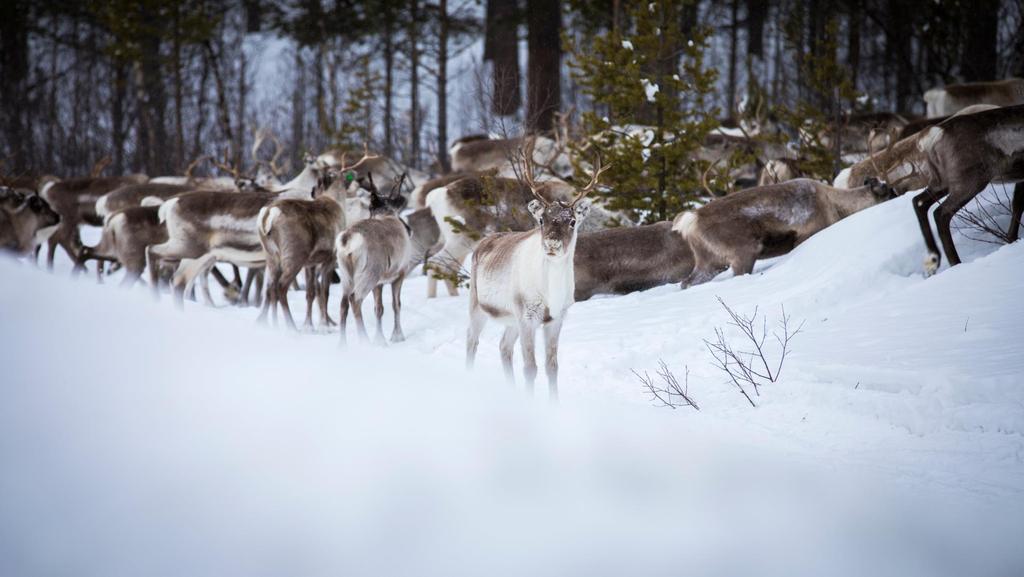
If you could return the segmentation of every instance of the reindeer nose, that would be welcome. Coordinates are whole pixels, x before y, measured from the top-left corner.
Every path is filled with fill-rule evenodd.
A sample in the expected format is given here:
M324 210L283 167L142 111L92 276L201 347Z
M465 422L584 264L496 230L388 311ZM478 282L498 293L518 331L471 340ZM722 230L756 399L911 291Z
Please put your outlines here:
M556 254L561 251L562 247L562 242L559 240L548 239L544 239L543 244L545 251L550 255Z

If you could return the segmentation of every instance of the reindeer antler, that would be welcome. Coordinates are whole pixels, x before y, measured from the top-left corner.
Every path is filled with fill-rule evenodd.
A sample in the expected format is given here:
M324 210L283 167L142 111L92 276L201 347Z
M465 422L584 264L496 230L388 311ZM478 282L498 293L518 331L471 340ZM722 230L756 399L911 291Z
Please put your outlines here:
M878 178L888 182L890 172L895 168L895 165L883 170L878 165L876 161L876 152L871 149L871 144L877 132L873 127L869 132L868 141L868 159ZM896 142L896 129L892 128L888 131L889 135L887 144L882 152L887 153L891 152ZM916 167L913 167L911 174L901 178L898 182L905 180L911 176L917 174Z
M108 166L113 162L111 156L107 155L97 161L92 168L91 172L91 176L95 178L99 176L103 171Z
M602 166L601 156L598 153L595 158L595 169L588 184L577 192L570 205L573 206L580 200L594 190L597 185L601 175L611 167L611 164Z
M259 128L255 131L253 143L251 149L251 156L255 165L266 165L274 176L277 177L283 172L283 168L277 165L278 160L284 151L280 142L272 130L265 128ZM258 151L268 137L274 144L274 152L269 162L259 160L258 155Z
M380 155L371 155L368 151L368 145L364 141L363 150L364 150L363 155L357 162L351 165L346 164L347 160L347 151L342 153L340 163L342 173L348 171L352 171L356 169L365 162L369 160L380 158Z
M711 196L715 196L714 192L712 191L707 182L707 176L716 165L723 159L719 158L709 165L706 170L702 171L701 178L701 182L702 186L707 193Z
M534 162L533 157L536 138L535 135L525 139L522 151L523 156L522 163L522 178L536 199L546 206L550 204L539 192L539 186L534 179Z
M210 156L211 163L219 169L230 174L235 179L240 178L240 172L237 167L233 166L229 159L228 151L225 147L223 154L223 161L218 162L216 158Z
M199 164L205 160L213 160L212 156L203 154L197 157L188 165L184 174L188 178L192 178L192 172Z
M913 162L910 162L911 168L911 172L905 176L901 177L890 183L886 182L894 189L903 182L916 176L920 176L921 174L918 170L917 164Z

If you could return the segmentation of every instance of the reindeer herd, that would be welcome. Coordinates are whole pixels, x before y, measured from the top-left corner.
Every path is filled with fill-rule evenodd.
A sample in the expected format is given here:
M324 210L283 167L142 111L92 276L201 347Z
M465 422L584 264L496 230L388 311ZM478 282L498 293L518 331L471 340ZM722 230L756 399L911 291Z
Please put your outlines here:
M466 364L473 365L481 332L489 318L505 326L499 350L506 375L511 379L513 349L520 341L526 384L532 389L536 374L535 334L543 329L549 393L557 397L558 337L570 305L598 294L623 294L675 282L684 288L709 281L728 268L737 276L751 273L757 260L785 254L817 232L854 213L918 188L913 205L927 250L925 274L936 272L942 254L930 228L929 209L944 198L933 213L940 244L951 266L960 262L950 229L952 217L992 182L1015 183L1008 239L1016 240L1024 206L1024 79L950 86L924 94L930 118L912 121L887 113L860 120L851 117L840 134L827 136L847 143L844 153L852 163L830 185L793 174L794 159L784 149L760 149L758 185L713 200L670 221L639 225L585 197L601 186L601 158L573 159L563 134L499 138L480 136L460 138L450 150L453 173L432 177L364 149L360 159L350 164L348 149L305 156L302 170L288 182L279 181L281 146L267 131L257 131L252 151L256 174L247 177L229 164L205 157L232 177L192 177L198 158L181 177L116 176L4 178L0 194L0 250L35 260L45 243L51 269L58 246L69 256L77 272L96 260L99 279L109 266L124 269L123 284L132 286L146 274L153 294L169 291L179 304L198 288L207 303L214 304L207 279L213 277L233 303L260 306L259 321L281 317L295 329L287 297L302 272L306 297L305 330L312 330L315 304L321 331L337 324L343 343L350 309L360 338L368 339L362 316L362 301L373 292L377 342L383 342L384 285L390 285L394 324L389 342L402 342L401 293L404 280L419 267L428 275L427 298L435 297L439 281L455 296L471 254ZM717 134L699 156L711 161L737 143L737 137ZM98 245L85 246L79 233L82 223L103 227ZM337 322L330 315L328 302L332 283L341 285ZM269 137L276 146L272 160L259 162L257 152ZM573 174L574 160L593 162L590 175ZM231 267L230 280L217 265Z

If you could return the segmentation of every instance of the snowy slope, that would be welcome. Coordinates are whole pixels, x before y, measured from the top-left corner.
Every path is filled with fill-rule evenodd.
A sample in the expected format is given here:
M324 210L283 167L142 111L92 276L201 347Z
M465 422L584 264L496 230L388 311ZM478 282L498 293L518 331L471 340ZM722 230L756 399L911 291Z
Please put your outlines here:
M1024 359L1018 345L1024 311L1024 243L1001 247L957 239L966 263L925 280L920 273L924 252L908 195L844 220L746 278L721 278L686 291L671 287L573 305L561 342L562 403L544 403L541 377L536 400L508 388L500 379L496 326L485 331L476 372L462 370L466 297L426 300L423 277L405 283L403 318L408 342L386 348L337 346L337 335L295 335L254 325L255 310L188 305L183 314L147 294L94 283L3 261L0 270L0 575L227 575L452 574L979 575L1022 574L1024 565ZM702 341L728 320L716 297L747 314L757 306L774 322L780 307L804 325L779 382L763 389L754 410L711 365ZM630 369L655 370L659 357L688 380L702 410L652 408ZM303 295L293 292L293 311L302 311Z

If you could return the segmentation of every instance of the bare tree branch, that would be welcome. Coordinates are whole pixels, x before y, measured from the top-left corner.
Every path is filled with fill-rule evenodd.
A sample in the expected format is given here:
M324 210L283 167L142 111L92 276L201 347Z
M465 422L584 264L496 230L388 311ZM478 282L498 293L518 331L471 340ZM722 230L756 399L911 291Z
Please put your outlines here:
M688 406L699 412L699 407L688 391L688 382L689 370L687 366L682 386L663 360L659 358L659 368L656 374L660 379L662 384L656 383L654 378L645 371L642 375L635 370L631 371L640 380L644 387L651 396L651 401L673 409Z

